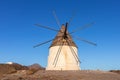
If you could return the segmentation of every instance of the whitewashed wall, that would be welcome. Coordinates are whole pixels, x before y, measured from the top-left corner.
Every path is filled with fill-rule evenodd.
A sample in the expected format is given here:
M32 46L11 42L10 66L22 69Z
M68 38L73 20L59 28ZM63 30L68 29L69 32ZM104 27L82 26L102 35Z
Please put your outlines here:
M72 53L70 48L68 47L70 46L63 46L60 54L57 62L56 67L54 63L54 66L53 63L55 59L57 53L60 46L54 46L49 49L48 64L46 68L46 70L80 70L80 66L78 61L75 60L75 58ZM72 46L71 46L74 50L77 56L78 56L77 48Z

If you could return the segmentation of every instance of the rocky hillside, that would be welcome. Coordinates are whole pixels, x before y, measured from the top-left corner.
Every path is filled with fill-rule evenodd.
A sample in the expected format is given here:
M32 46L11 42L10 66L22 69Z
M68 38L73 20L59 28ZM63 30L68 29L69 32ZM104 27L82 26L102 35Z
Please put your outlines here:
M114 72L115 73L120 74L120 70L110 70L110 72Z
M27 66L23 66L19 64L15 63L13 64L0 64L0 72L1 74L8 73L12 73L17 71L18 70L27 70L29 68Z
M18 73L16 72L24 70L26 71L30 71L28 73L30 74L37 71L39 70L43 70L46 69L42 67L38 64L34 64L30 66L24 66L17 63L12 63L14 64L0 64L0 79L1 80L1 77L2 79L3 75L9 74L9 75L14 73ZM31 70L31 73L30 72Z
M45 70L45 68L40 65L36 63L34 64L33 64L27 67L30 69L34 69L41 70Z

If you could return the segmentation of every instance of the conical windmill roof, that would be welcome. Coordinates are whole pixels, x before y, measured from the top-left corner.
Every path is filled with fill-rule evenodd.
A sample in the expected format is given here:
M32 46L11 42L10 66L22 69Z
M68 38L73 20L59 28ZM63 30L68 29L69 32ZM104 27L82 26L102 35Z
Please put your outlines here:
M65 30L65 26L63 24L60 30L54 39L50 47L57 46L63 45L61 44L68 46L72 46L77 47L75 43L73 42L72 38L68 32L67 30L67 41L63 38ZM63 43L64 40L64 44Z

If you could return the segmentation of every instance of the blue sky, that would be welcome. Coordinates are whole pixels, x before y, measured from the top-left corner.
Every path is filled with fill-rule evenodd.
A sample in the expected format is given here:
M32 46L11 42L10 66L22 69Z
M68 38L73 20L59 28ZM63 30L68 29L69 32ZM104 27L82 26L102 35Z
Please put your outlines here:
M47 63L47 59L49 50L49 47L51 43L46 44L37 48L33 48L33 46L41 42L54 38L57 33L56 32L41 28L34 25L34 24L38 23L47 26L58 29L59 28L53 15L52 11L55 10L61 25L68 21L74 12L76 14L75 15L69 27L69 32L76 28L81 27L92 22L96 23L90 27L83 30L77 32L73 34L91 41L97 43L98 46L96 47L75 39L73 40L77 43L78 49L79 57L82 63L81 64L81 68L84 69L98 69L103 70L120 69L120 1L118 0L42 0L0 0L0 63L3 63L11 61L19 63L25 65L30 65L34 63L38 63L45 67L46 67Z

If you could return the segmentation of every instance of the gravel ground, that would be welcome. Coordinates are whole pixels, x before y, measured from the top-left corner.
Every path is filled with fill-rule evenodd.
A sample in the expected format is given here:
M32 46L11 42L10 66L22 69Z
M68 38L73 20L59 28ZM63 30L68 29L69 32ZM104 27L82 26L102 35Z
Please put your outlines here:
M40 70L34 73L30 74L28 74L28 70L20 70L15 73L10 74L6 74L2 75L1 79L0 80L120 80L120 74L115 73L106 71L99 71L89 70L73 71L50 71Z

